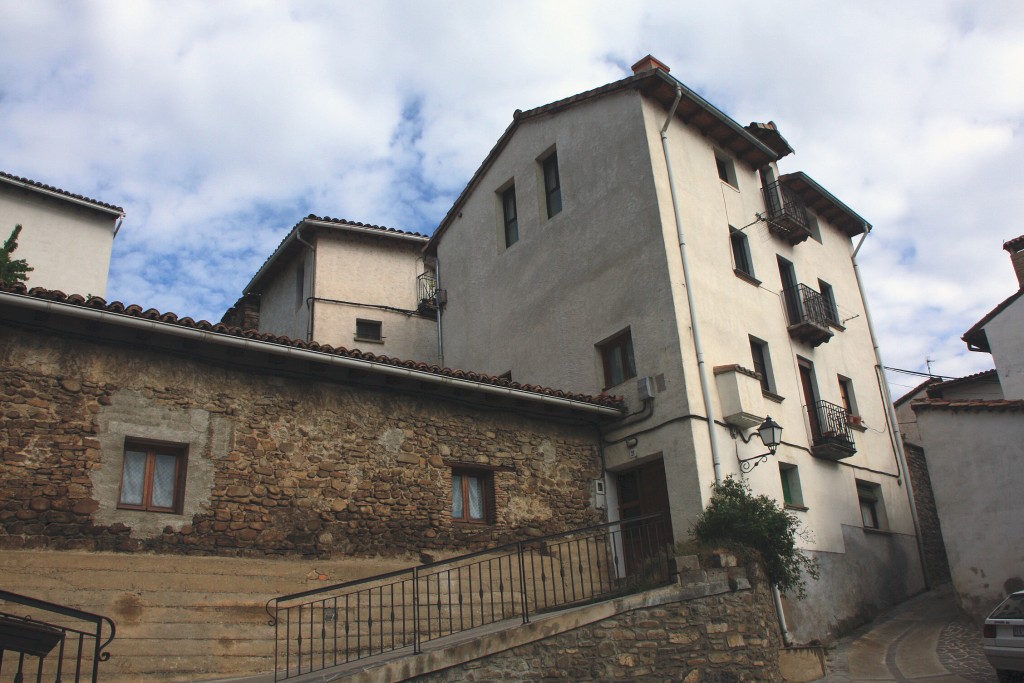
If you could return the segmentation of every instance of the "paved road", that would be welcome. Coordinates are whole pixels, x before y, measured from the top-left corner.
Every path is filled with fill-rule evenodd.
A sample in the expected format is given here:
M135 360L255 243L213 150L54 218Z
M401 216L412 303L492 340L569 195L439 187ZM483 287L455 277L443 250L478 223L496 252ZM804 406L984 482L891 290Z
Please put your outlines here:
M960 612L949 588L945 587L918 596L888 611L871 623L843 639L829 654L826 676L815 683L852 683L881 681L951 683L998 683L995 673L983 655L980 628Z

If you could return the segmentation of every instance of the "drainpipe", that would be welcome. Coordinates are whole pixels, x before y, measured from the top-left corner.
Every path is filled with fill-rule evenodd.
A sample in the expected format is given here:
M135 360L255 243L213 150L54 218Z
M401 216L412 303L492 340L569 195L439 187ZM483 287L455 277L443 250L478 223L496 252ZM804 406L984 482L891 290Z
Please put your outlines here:
M434 301L436 310L437 328L437 343L438 365L444 368L442 317L441 284L441 270L439 254L435 256L435 286Z
M314 323L314 310L316 299L316 294L315 290L316 284L316 251L315 246L302 238L301 232L301 228L296 228L296 240L309 248L311 255L310 295L307 301L309 319L307 325L307 329L306 342L313 341Z
M710 393L708 377L704 359L688 260L678 198L671 164L667 130L673 118L682 96L682 89L677 85L675 98L661 131L661 137L671 196L682 264L693 338L703 399L712 454L715 480L719 485L722 481L719 450L715 428L715 418Z
M884 365L874 328L856 257L871 229L867 224L865 231L853 252L851 258L865 313L869 333L872 343L876 360L875 374L888 418L890 435L895 447L898 468L906 485L906 490L916 537L920 563L926 589L931 589L931 582L926 563L919 518L915 502L912 482L909 473L902 437L884 373Z

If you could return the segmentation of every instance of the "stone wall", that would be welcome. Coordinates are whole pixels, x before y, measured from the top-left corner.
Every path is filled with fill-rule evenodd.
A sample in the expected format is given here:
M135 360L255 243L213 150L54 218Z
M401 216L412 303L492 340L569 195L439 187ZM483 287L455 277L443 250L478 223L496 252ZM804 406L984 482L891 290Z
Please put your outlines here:
M913 485L915 506L917 510L925 563L927 569L929 582L932 587L950 582L951 578L950 570L924 451L921 447L904 440L904 448L909 472Z
M782 681L778 660L781 643L771 595L764 580L758 580L751 589L741 569L730 571L740 577L667 588L613 602L613 614L569 630L560 630L557 615L550 624L538 624L538 632L556 633L434 672L409 679L424 683L567 680L579 683L618 680L699 683L746 681Z
M322 374L255 371L224 355L224 362L200 360L186 349L178 353L153 349L145 343L98 342L5 326L0 339L0 547L169 552L193 554L335 556L474 549L531 535L551 533L600 521L590 501L590 482L601 475L595 428L493 409L481 400L459 400L389 388L384 381L376 388L347 384ZM180 515L117 508L126 437L171 442L187 448L187 478ZM451 468L466 465L485 471L494 484L490 524L458 523L451 519Z

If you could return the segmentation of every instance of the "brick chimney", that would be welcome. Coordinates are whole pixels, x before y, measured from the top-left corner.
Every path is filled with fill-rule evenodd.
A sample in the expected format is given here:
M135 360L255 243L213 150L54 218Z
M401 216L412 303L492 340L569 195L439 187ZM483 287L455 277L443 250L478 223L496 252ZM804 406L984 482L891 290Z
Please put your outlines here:
M1003 247L1010 255L1012 264L1016 274L1020 288L1024 290L1024 235L1012 239L1004 242Z
M656 69L660 69L667 73L670 71L670 68L649 54L631 66L634 74L639 74L643 72Z

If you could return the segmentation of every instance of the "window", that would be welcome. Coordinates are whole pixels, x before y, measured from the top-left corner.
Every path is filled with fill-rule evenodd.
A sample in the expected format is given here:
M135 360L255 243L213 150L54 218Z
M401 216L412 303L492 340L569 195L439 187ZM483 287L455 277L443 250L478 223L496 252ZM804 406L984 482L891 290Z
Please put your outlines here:
M819 278L818 282L819 286L819 290L825 303L826 310L825 312L827 320L834 325L839 325L840 321L835 300L832 286Z
M845 409L848 416L858 416L859 414L853 389L852 380L839 374L838 381L842 404Z
M458 469L452 471L452 521L458 521L478 523L487 523L491 521L491 511L493 503L493 473L489 471Z
M760 379L762 390L769 393L774 393L775 389L767 343L754 337L749 337L752 360L755 371L760 374Z
M754 275L749 247L748 239L745 233L730 226L730 239L732 250L735 271L753 277Z
M734 187L737 187L737 182L734 164L732 160L722 154L716 153L715 158L719 179Z
M381 321L377 321L361 319L356 319L356 328L355 339L364 341L383 342L382 331L382 325Z
M602 359L605 381L605 389L614 386L636 376L634 353L630 330L627 330L598 345Z
M515 186L513 184L501 193L505 244L506 248L511 246L519 240Z
M795 465L779 462L780 477L782 486L784 504L789 507L804 507L798 471Z
M562 209L562 201L557 157L557 153L552 153L542 162L544 181L544 186L548 219L559 213Z
M161 512L181 513L183 500L187 447L179 444L160 444L126 440L118 504L117 508Z
M857 480L856 486L862 521L864 528L880 530L888 527L882 498L880 485L869 482Z
M805 213L807 218L808 229L812 238L816 241L820 243L822 242L820 227L817 217L811 211L807 210Z

